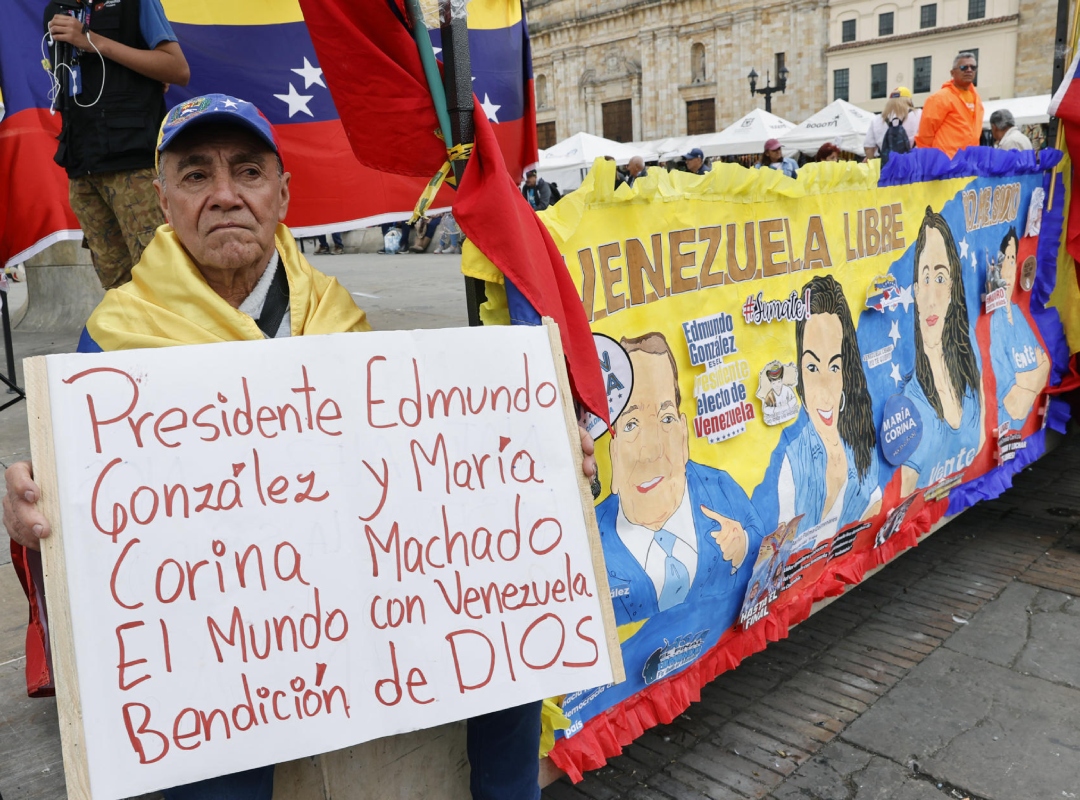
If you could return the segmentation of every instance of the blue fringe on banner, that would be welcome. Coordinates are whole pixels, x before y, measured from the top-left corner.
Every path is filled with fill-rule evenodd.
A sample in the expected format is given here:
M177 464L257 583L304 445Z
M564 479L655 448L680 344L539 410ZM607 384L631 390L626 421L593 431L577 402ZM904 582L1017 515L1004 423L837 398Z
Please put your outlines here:
M1062 152L1052 148L1035 151L1009 151L986 147L971 147L962 149L951 159L941 151L931 148L918 148L906 154L893 155L882 169L878 186L883 187L930 181L969 177L1005 177L1013 175L1038 173L1053 169L1063 157Z

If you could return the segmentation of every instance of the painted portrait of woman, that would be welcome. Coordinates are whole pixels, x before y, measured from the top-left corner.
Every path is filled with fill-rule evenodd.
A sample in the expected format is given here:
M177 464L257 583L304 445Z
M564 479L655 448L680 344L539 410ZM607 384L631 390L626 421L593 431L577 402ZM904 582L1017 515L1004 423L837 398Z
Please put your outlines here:
M1004 281L1008 303L992 313L990 324L991 358L995 377L998 408L998 423L1008 423L1010 430L1021 430L1041 391L1046 387L1050 369L1049 358L1037 339L1016 299L1018 237L1014 228L1010 228L1003 239L1000 248L1001 276Z
M901 467L902 492L904 496L963 469L971 463L983 442L983 410L980 395L980 374L970 327L959 254L951 230L943 217L928 206L918 234L914 254L915 370L902 391L916 407L923 425L921 441L913 454Z
M779 520L790 520L801 513L798 547L811 546L833 537L841 527L876 515L881 505L875 432L871 401L862 367L854 323L842 287L830 274L813 278L800 292L810 294L810 319L796 322L796 341L798 376L797 391L802 402L799 421L792 428L802 427L786 448L780 468L778 486ZM815 542L806 541L813 530Z

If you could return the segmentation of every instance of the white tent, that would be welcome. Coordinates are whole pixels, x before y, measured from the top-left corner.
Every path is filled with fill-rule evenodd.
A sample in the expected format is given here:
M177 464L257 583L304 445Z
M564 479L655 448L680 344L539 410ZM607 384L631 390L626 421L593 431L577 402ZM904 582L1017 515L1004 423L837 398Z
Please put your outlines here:
M687 147L699 147L707 157L751 154L763 152L765 142L772 138L778 138L795 127L793 123L760 109L756 108L720 132L692 137Z
M814 154L825 142L832 142L845 151L861 155L864 151L863 144L871 122L876 115L843 100L838 99L787 132L778 138L785 150L796 150L805 153Z
M612 156L618 165L625 165L634 155L640 155L649 161L656 153L642 153L632 144L622 143L585 133L578 133L545 150L541 162L545 159L555 159L569 161L577 161L581 166L590 167L597 157Z
M983 125L984 129L990 129L990 117L993 112L1000 109L1006 109L1012 113L1018 126L1046 123L1050 120L1048 109L1051 99L1051 94L1043 95L996 100L984 101L984 114Z
M671 160L677 160L691 149L696 146L695 140L700 137L694 136L678 136L665 138L656 144L657 160L662 163Z
M664 142L669 140L666 138L629 142L627 146L634 148L637 153L642 155L647 160L654 160L660 151L659 146Z
M574 190L579 187L587 173L589 167L583 166L579 158L563 158L545 157L545 152L541 150L539 162L536 167L538 175L549 183L555 183L563 193Z
M585 133L578 133L541 152L537 168L538 175L548 182L557 184L561 193L578 188L597 157L612 156L618 165L626 165L633 156L640 155L647 161L656 159L656 149L646 149L634 143L622 143Z

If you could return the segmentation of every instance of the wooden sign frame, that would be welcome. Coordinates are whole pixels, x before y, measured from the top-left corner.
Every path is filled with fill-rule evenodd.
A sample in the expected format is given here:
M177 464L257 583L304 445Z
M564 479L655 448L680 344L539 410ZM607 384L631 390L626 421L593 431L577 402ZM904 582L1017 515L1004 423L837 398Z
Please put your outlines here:
M92 800L91 784L74 636L68 578L69 572L64 545L64 531L60 515L59 490L46 355L24 359L31 447L36 478L41 490L40 507L51 527L51 535L42 541L41 552L49 619L52 663L68 797L78 800ZM582 472L582 456L577 418L573 407L559 330L552 320L544 318L561 397L566 434L570 443L600 609L606 649L616 684L624 679L621 653L589 481ZM336 753L344 753L369 745L369 741ZM393 788L384 784L380 790L393 793Z

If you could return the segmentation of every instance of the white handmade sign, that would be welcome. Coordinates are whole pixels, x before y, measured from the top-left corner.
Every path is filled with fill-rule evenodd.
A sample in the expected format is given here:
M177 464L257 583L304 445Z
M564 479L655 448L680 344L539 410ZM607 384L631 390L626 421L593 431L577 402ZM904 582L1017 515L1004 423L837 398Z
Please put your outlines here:
M326 751L621 679L621 663L592 511L554 326L337 335L88 355L51 355L27 362L36 466L53 530L44 553L69 795L108 800Z

